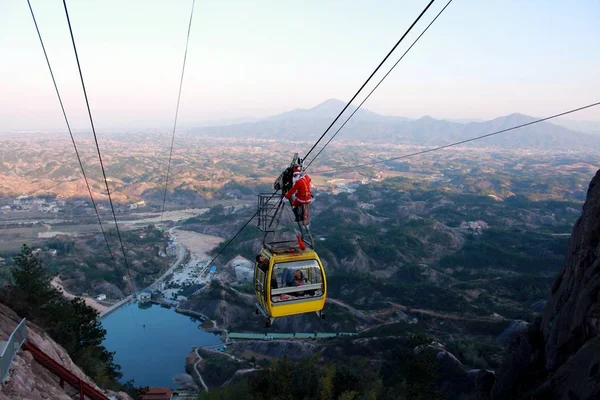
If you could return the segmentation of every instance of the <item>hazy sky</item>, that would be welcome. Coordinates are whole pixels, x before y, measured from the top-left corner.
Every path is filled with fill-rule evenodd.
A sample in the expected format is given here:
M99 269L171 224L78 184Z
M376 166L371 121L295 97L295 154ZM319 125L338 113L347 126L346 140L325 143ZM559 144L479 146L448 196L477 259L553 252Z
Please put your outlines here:
M348 100L425 6L426 0L383 1L319 0L287 1L196 1L180 114L182 128L209 120L243 117L263 117L296 108L310 108L329 98ZM440 118L491 118L514 112L543 116L600 100L600 1L596 0L455 0L364 106L377 113L414 117L429 115ZM164 128L172 125L189 16L192 0L69 0L68 5L94 117L99 129ZM26 0L4 0L0 2L0 131L65 128ZM88 128L81 89L61 0L31 1L70 117L75 128ZM437 0L394 57L394 62L446 2ZM570 119L600 121L600 108L572 115Z

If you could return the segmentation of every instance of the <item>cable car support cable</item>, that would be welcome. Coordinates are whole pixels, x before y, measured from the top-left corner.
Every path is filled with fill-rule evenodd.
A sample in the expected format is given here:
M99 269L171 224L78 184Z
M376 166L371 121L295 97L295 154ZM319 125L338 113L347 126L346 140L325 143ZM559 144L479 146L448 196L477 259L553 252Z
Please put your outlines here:
M101 153L92 116L88 98L81 67L78 55L75 41L67 7L66 0L63 0L64 7L76 60L85 100L89 118L97 152L108 197L111 208L111 210L115 224L117 235L123 255L127 272L134 294L137 294L134 281L132 278L126 253L120 231L108 183L106 174L101 155Z
M188 27L184 56L181 75L176 108L171 140L169 157L164 189L163 202L161 210L161 217L160 221L162 222L164 213L167 193L173 149L179 109L183 82L187 56L190 35L194 11L195 4L195 0L193 0Z
M45 47L30 1L31 0L27 0L31 14L45 58L52 80L63 115L76 155L94 210L97 217L100 228L108 249L113 266L117 270L116 262L108 240L93 196L91 190L85 171L72 131L57 84L55 78Z
M446 145L436 147L417 152L407 154L402 156L385 159L374 162L344 167L321 172L323 173L329 173L337 171L364 167L395 160L413 157L419 155L437 151L443 149L478 140L497 135L514 130L546 121L600 105L600 102L596 102L585 106L570 110L564 112L540 119L491 133L456 142ZM220 255L252 220L257 216L260 211L260 208L226 244L210 262L209 265L217 259ZM270 198L274 197L277 192L275 192Z
M408 29L384 58L359 89L352 98L346 105L316 142L314 144L304 158L306 159L331 128L362 90L370 80L390 56L408 34L429 8L435 0L431 0ZM252 216L224 246L210 262L208 265L212 264L233 241L243 230L260 212L262 208L259 208ZM268 198L267 203L273 198L278 191L276 191ZM426 29L427 30L431 23ZM432 22L438 17L436 17Z
M341 170L355 169L382 163L389 161L393 161L407 158L432 152L452 147L486 138L504 133L521 128L529 126L563 116L590 108L595 107L600 105L600 102L596 102L588 105L566 111L533 121L508 128L482 135L444 145L400 156L363 164L334 169L321 172L324 173L329 173Z
M334 134L325 144L321 149L305 167L308 168L330 143L344 127L348 122L361 107L370 97L381 84L413 47L427 31L431 26L446 9L452 2L454 0L449 0L445 6L441 10L429 24L410 46L376 85L365 98L356 108L344 122L337 130Z
M341 116L354 100L371 79L378 71L380 68L391 55L416 24L421 18L433 3L436 0L431 0L408 29L388 53L376 68L358 90L346 105L329 126L307 153L303 158L303 160L306 159Z

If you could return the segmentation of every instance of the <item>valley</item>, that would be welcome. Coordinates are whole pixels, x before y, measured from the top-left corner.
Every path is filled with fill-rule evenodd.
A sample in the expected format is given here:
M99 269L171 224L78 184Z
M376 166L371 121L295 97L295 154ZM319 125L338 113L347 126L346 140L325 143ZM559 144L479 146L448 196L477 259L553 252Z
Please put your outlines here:
M13 257L24 242L31 246L60 286L71 295L84 296L98 311L142 290L153 292L152 299L201 316L202 327L218 333L347 332L358 334L358 338L335 338L312 343L310 339L279 340L271 342L233 341L226 351L198 358L190 353L189 379L197 379L193 366L197 363L210 389L227 381L234 387L240 376L268 367L279 355L294 351L306 358L320 353L333 363L350 347L361 349L374 358L387 359L385 343L390 337L412 346L411 336L432 338L461 361L460 368L496 369L510 340L529 326L543 308L554 278L563 263L571 230L580 213L597 157L593 151L491 147L458 147L405 159L355 167L428 149L422 145L350 141L333 142L309 170L314 186L311 227L329 279L325 321L308 314L281 319L266 331L263 319L254 315L254 287L236 272L237 265L250 265L261 246L261 234L252 222L226 249L225 244L256 211L256 194L270 191L274 178L291 160L290 148L302 150L309 142L286 142L263 138L205 138L188 131L175 147L165 214L161 216L165 157L156 139L131 150L131 143L140 137L112 135L106 142L109 183L130 268L126 269L107 200L92 152L85 160L100 215L115 261L114 265L68 145L24 139L11 140L0 152L0 270L0 278L8 279ZM215 366L229 372L218 380L209 371ZM221 251L212 273L207 262ZM291 227L283 226L282 235L292 235Z

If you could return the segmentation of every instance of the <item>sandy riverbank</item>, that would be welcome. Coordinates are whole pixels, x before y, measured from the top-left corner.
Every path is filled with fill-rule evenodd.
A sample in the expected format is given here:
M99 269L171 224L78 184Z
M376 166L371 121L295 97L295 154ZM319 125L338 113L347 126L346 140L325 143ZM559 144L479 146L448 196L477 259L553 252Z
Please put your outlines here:
M220 237L202 234L190 231L185 231L176 229L172 232L176 235L176 242L181 244L191 253L191 257L202 260L203 259L210 259L209 252L225 240Z
M198 208L196 209L188 209L172 211L166 211L161 219L160 213L133 213L127 216L128 220L119 221L120 224L144 224L157 223L163 221L180 221L188 219L204 213L208 211L208 208ZM140 218L138 219L128 219L130 218Z
M51 285L62 292L63 296L68 299L72 299L76 296L65 290L59 277L55 277L51 282ZM108 308L108 307L101 304L94 299L88 297L78 296L83 298L86 304L99 312L102 312Z

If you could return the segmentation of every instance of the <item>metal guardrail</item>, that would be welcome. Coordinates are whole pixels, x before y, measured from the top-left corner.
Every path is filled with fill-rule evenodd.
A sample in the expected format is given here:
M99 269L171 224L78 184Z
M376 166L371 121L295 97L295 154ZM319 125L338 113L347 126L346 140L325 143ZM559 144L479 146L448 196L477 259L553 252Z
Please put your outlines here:
M15 354L19 350L26 340L27 336L27 330L26 321L24 318L16 327L7 341L0 341L0 382L4 382L8 377L8 373Z

